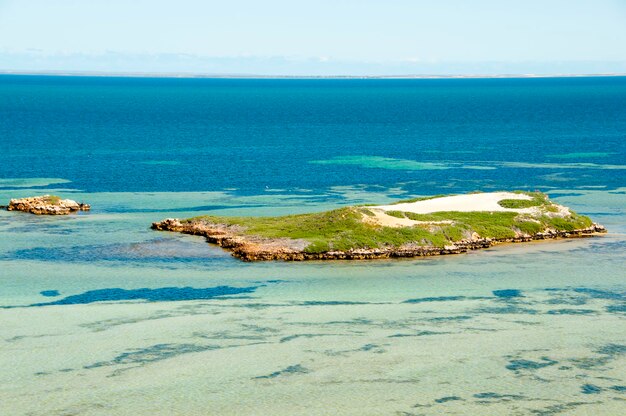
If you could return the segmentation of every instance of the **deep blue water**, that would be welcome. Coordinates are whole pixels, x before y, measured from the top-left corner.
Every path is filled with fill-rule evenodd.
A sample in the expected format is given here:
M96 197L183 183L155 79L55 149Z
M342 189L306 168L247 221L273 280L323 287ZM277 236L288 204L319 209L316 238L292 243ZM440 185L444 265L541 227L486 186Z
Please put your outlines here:
M258 194L269 188L298 193L301 188L318 191L342 185L394 186L400 182L410 194L430 194L481 189L541 188L566 185L570 188L601 185L613 189L624 185L625 170L613 168L626 163L626 77L519 79L378 80L251 80L19 76L1 75L0 80L0 178L63 178L72 182L72 188L93 192L209 191L235 187L240 194Z

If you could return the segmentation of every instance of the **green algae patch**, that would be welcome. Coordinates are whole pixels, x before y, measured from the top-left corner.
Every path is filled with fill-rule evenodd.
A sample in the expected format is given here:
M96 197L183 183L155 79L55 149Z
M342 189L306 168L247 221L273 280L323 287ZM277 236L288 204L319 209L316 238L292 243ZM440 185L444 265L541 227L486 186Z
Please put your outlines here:
M377 156L359 155L353 156L341 156L325 160L319 160L309 161L313 164L328 165L351 165L363 168L372 168L392 170L420 171L421 170L438 170L447 169L451 168L447 164L432 162L421 162L413 160L390 158Z

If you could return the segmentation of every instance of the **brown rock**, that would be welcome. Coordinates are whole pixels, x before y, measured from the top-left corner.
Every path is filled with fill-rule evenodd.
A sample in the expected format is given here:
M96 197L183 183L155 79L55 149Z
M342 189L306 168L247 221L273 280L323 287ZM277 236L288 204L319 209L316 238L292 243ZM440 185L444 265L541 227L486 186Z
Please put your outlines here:
M39 215L65 215L79 211L89 211L91 207L87 204L81 203L67 199L63 200L58 197L49 195L45 195L43 196L32 197L17 199L11 199L9 204L6 210L13 211L21 211Z

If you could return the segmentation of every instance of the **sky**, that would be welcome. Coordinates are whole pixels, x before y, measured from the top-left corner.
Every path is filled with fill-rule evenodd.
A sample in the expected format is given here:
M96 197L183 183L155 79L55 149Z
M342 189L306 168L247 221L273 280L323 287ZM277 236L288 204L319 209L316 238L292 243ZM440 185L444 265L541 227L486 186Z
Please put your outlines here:
M0 71L40 71L266 75L424 75L626 73L626 0L255 0L0 0Z

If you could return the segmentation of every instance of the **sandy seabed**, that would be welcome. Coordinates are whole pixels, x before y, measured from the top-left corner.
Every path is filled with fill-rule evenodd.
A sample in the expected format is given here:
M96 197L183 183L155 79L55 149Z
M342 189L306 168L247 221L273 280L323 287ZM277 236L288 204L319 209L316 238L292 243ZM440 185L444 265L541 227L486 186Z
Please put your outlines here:
M198 237L169 234L155 238L147 228L151 213L82 216L60 222L23 215L18 220L0 213L0 231L12 238L0 242L0 249L17 255L3 261L0 273L4 286L0 316L0 415L386 415L509 415L616 415L626 413L624 318L626 295L623 276L626 235L622 222L623 194L612 194L601 200L592 191L587 196L565 198L562 203L595 213L603 205L609 214L593 216L611 231L601 238L497 247L464 255L422 259L353 262L269 263L244 264ZM182 287L200 288L236 287L249 291L202 300L147 302L143 300L89 303L89 290ZM76 304L28 306L62 301L75 298ZM38 237L45 250L30 250L34 238ZM162 260L159 253L168 258L176 252L181 260ZM96 232L100 245L92 244Z

